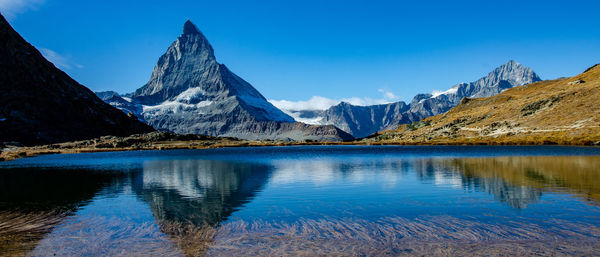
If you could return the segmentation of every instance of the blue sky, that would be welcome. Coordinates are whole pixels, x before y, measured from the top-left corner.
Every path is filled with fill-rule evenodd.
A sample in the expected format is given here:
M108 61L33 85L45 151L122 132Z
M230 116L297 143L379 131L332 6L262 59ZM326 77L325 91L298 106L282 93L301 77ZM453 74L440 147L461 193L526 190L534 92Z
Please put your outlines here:
M147 81L158 58L178 36L185 21L190 18L205 34L213 46L218 60L257 88L268 99L303 101L319 95L317 104L352 98L358 102L369 103L411 99L417 93L444 90L459 82L473 81L511 59L532 68L544 79L575 75L595 63L600 63L600 1L310 1L142 1L0 0L0 10L19 33L74 78L94 91L111 90L126 94L140 87Z

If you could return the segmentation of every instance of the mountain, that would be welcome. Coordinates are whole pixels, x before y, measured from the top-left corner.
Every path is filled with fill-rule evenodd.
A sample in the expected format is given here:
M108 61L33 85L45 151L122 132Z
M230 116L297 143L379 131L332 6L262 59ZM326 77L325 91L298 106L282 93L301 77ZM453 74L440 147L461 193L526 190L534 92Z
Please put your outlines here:
M322 112L322 117L321 122L324 124L333 124L343 130L358 138L370 135L378 131L388 124L394 123L400 117L409 110L410 106L403 102L398 102L387 104L367 106L357 106L344 102L343 102Z
M142 117L143 107L141 104L134 103L130 98L121 95L116 92L112 91L105 91L101 92L96 92L96 95L105 102L120 110L129 115L133 115L139 118L141 122L145 122Z
M43 57L38 50L22 38L0 14L0 104L0 142L15 142L25 145L35 145L94 138L106 135L122 136L153 131L152 128L127 115L102 101L91 91L78 83Z
M458 84L443 92L432 95L430 94L419 95L411 101L411 106L409 111L416 119L400 119L391 126L385 128L394 128L399 124L404 124L416 121L445 112L459 104L464 97L471 98L487 97L496 95L507 89L517 86L520 86L536 82L541 80L537 74L531 69L522 65L513 60L495 69L486 76L474 82Z
M486 97L498 94L507 89L535 82L540 80L539 76L529 68L523 66L512 60L495 69L486 76L474 82L458 84L443 92L432 94L417 94L409 104L401 102L380 105L364 106L357 106L343 102L323 111L298 111L290 112L298 119L316 124L325 124L334 125L358 138L364 137L385 129L394 129L399 125L413 122L445 112L460 103L462 98Z
M318 140L337 141L353 139L350 135L333 126L316 126L299 123L267 101L254 87L232 72L224 65L217 62L212 47L206 38L189 19L183 26L183 32L159 59L147 84L125 97L104 92L100 93L107 102L118 108L136 115L156 129L184 134L202 134L206 135L235 137L243 139L304 140Z
M469 143L474 144L581 144L586 145L593 144L600 145L600 105L596 104L600 101L600 65L596 65L575 77L544 81L508 89L497 95L489 97L471 99L467 98L463 99L460 104L444 114L431 117L416 123L401 126L397 130L380 132L377 136L367 140L400 143L453 144Z

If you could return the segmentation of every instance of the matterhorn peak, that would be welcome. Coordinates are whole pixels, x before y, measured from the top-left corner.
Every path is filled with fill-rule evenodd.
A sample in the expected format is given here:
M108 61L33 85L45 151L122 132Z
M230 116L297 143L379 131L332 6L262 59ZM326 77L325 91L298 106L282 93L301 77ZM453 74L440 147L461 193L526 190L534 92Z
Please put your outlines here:
M201 34L201 33L197 27L189 19L184 23L183 30L183 35L188 35Z

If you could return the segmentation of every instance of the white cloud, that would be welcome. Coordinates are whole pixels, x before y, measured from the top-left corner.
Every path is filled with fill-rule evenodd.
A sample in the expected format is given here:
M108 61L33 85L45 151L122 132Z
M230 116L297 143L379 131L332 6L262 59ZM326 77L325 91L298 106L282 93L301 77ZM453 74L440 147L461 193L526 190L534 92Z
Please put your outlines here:
M14 18L18 14L24 13L29 10L37 10L43 3L44 5L45 0L0 0L0 12L9 20Z
M386 89L378 89L378 92L382 93L385 98L388 99L398 99L398 95L397 97L393 92L385 90Z
M328 108L339 103L339 101L320 96L312 96L309 100L305 101L299 101L277 100L269 100L271 103L280 109L297 111L300 110L323 110Z
M367 97L354 97L338 99L333 99L320 96L312 96L309 100L303 101L275 100L268 100L276 107L285 111L315 110L324 110L343 101L349 103L353 105L364 106L380 104L385 104L398 101L398 97L393 93L389 91L382 89L377 90L382 94L382 98L376 99L371 98Z
M46 48L39 48L40 51L44 57L53 63L58 67L62 69L66 69L68 70L73 68L74 67L79 69L83 68L83 66L73 61L71 57L69 56L62 55L56 52Z

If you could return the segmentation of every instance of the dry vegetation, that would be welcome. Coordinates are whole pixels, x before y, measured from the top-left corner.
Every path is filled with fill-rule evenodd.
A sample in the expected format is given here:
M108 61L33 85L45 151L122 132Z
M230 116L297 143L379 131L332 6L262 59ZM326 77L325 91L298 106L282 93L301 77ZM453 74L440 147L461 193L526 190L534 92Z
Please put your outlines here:
M425 144L519 144L527 145L548 144L583 145L600 145L600 69L600 64L590 68L583 73L573 77L539 82L532 84L509 89L499 95L485 98L465 99L456 107L444 114L428 118L420 122L402 126L395 131L387 131L381 132L365 141L370 143Z
M228 147L265 146L317 145L344 144L352 144L352 142L324 142L302 141L298 142L290 141L273 141L267 140L257 141L241 140L233 138L204 136L202 135L181 135L164 132L153 132L145 134L140 134L124 137L105 136L100 138L88 140L39 146L26 147L4 146L4 149L0 148L0 161L14 160L20 158L48 154L78 153L95 152L122 151L147 150L197 149L218 148Z

